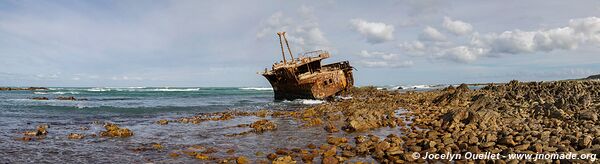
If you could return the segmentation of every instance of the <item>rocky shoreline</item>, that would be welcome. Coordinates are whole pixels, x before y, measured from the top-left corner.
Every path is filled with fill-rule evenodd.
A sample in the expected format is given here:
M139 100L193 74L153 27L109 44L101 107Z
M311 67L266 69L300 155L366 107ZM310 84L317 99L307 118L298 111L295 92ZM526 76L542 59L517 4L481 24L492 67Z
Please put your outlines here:
M249 130L240 133L226 134L221 137L228 138L259 137L263 135L279 135L279 131L288 130L288 123L275 120L287 119L298 122L296 129L314 128L326 135L322 138L311 138L309 143L300 147L274 147L268 152L257 151L254 155L236 154L236 148L206 147L202 145L171 147L166 143L152 143L132 150L139 151L159 151L169 158L187 158L213 163L358 163L375 161L381 163L449 163L448 159L436 160L415 159L412 154L445 154L490 153L504 155L516 153L526 154L547 153L561 153L596 154L600 153L600 125L598 121L600 106L600 81L590 80L576 81L530 82L513 81L503 84L490 84L480 89L474 90L465 84L455 87L451 86L443 89L419 92L413 91L403 92L379 90L373 87L355 88L344 94L345 98L310 107L292 110L231 111L199 114L191 117L183 117L172 119L149 120L159 126L180 126L226 121L238 118L249 117L258 118L253 123L236 125L230 128L245 128ZM88 136L93 137L113 137L117 139L132 136L136 132L105 122L106 131ZM456 159L456 162L517 163L522 161L504 159L490 160ZM589 160L537 160L546 163L593 163ZM52 133L52 129L45 127L42 136L39 131L23 133L27 137L29 133L44 137L47 133ZM391 129L388 136L379 136L371 133L384 128ZM72 133L67 137L71 139L82 139L86 134ZM32 141L30 136L19 140Z
M277 148L256 163L288 163L301 162L343 163L358 157L370 157L381 163L448 162L448 160L437 160L414 159L413 153L445 154L488 153L504 155L515 153L524 154L547 153L561 153L574 152L579 154L600 153L600 127L598 120L600 105L600 82L596 81L517 82L512 81L501 85L490 84L478 90L471 90L464 84L455 88L451 86L441 90L402 93L391 91L383 91L370 87L354 89L345 94L353 98L348 100L340 100L297 111L269 111L220 114L217 118L256 115L254 116L290 117L304 122L303 127L322 127L323 133L334 133L341 129L347 134L358 132L365 132L384 127L397 128L397 133L382 137L371 135L351 137L330 135L321 146L308 145L304 148ZM471 160L464 159L457 161L468 162L472 161L500 163L517 163L517 160ZM592 163L588 160L538 160L541 162ZM232 159L213 159L220 162L236 161ZM399 108L407 109L407 113L397 114Z

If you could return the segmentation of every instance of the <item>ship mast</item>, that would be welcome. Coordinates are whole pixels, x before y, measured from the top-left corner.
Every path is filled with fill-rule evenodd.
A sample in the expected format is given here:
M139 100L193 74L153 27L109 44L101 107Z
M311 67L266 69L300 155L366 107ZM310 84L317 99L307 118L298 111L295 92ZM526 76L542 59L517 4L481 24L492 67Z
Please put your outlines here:
M291 62L294 63L294 59L295 60L292 53L290 49L290 47L287 40L286 35L285 37L286 32L283 32L282 34L284 38L288 51L291 58Z
M281 32L276 33L278 34L280 42L281 52L282 50L283 63L286 64L287 62L285 56L285 54L282 41L281 36L282 34L283 36L284 32L283 33Z

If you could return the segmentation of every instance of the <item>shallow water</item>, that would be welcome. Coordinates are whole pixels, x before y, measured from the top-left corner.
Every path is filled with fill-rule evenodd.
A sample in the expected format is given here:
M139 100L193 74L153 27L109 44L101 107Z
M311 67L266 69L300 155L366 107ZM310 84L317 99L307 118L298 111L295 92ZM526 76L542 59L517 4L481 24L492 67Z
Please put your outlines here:
M33 162L64 163L90 163L123 162L130 163L153 162L157 163L202 162L180 152L193 146L214 147L219 151L209 156L220 158L243 155L253 160L262 159L277 148L305 148L308 143L323 144L328 135L320 126L311 128L299 128L301 123L289 118L268 118L278 125L278 131L230 137L223 136L229 134L236 134L251 129L244 127L235 127L240 124L248 124L261 119L255 116L239 117L225 121L209 121L196 124L187 124L172 122L167 125L159 125L154 122L160 119L173 119L192 116L198 113L216 112L229 110L244 111L253 111L261 109L282 110L292 110L324 102L305 100L273 102L272 91L267 88L150 88L138 87L134 88L52 88L46 91L0 91L0 161L11 163ZM134 131L134 136L127 138L87 137L81 140L71 140L67 138L68 133L97 134L104 129L101 124L105 122L111 122ZM20 141L24 131L34 130L37 124L50 124L49 133L45 138L32 141ZM392 133L400 133L396 128L382 128L371 133L383 137ZM72 96L88 99L85 101L52 100L59 96ZM159 143L165 148L161 150L139 148L150 148L152 143ZM343 135L349 137L366 134L362 133L345 134L340 132L333 135ZM49 97L51 100L31 100L32 97ZM180 153L180 157L170 157L168 153ZM232 155L224 152L229 149L237 150ZM364 161L373 161L369 158L357 158ZM256 152L264 152L263 156L256 156ZM90 130L82 130L85 126Z

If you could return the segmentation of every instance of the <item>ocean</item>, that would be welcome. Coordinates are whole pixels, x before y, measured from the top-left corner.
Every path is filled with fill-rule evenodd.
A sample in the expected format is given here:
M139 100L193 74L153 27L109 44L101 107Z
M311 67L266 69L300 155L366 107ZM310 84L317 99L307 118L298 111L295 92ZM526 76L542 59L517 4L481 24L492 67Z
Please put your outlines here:
M74 163L131 162L159 162L163 160L171 162L176 161L180 162L193 159L184 158L172 159L165 155L170 151L176 151L190 145L212 145L221 147L232 144L228 138L223 137L224 134L236 133L245 129L229 128L240 124L247 124L259 119L255 117L249 117L237 118L230 121L200 123L202 125L184 124L160 126L154 122L161 119L174 119L193 116L199 113L226 111L254 111L262 109L279 110L286 110L318 104L324 102L316 100L274 101L272 88L248 87L130 87L75 88L63 87L52 87L47 90L26 91L0 91L0 158L2 162L14 163L29 162ZM105 129L101 126L105 122L111 122L130 129L136 134L132 137L123 139L115 139L99 137L95 138L87 137L82 140L70 140L66 138L69 133L96 134ZM44 139L33 141L22 141L18 139L23 137L23 132L34 130L38 124L50 124L48 135ZM151 143L162 143L169 151L163 152L138 152L130 150ZM58 97L71 97L83 100L57 100ZM36 97L45 97L50 100L32 100ZM249 148L257 143L248 143ZM254 154L249 151L245 154Z

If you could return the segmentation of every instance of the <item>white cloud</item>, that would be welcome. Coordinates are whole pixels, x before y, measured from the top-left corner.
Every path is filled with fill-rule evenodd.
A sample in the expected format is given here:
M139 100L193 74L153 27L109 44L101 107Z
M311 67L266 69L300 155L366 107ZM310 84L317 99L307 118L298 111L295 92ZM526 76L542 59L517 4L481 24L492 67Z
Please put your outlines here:
M408 52L411 52L417 54L423 54L426 49L425 45L423 42L417 41L413 41L411 42L404 42L400 44L399 43L399 47Z
M566 49L568 50L577 48L578 38L575 34L574 30L571 28L566 27L562 28L551 29L546 31L537 32L533 39L535 45L538 50L545 51L551 51L554 49Z
M500 34L490 34L485 37L487 45L485 46L489 46L492 48L492 52L497 53L508 53L512 54L523 53L529 53L535 51L535 45L533 39L536 33L534 32L516 30L514 31L506 31Z
M298 17L287 17L281 12L276 12L267 19L261 22L261 29L257 32L256 37L261 39L267 36L275 35L276 32L283 31L287 31L286 35L291 45L291 48L298 50L302 50L331 49L329 42L320 28L317 17L313 15L315 11L311 8L306 6L301 6L298 11Z
M393 38L394 26L379 22L368 22L364 20L360 19L352 19L350 22L353 30L359 32L362 36L366 38L367 42L371 43L372 44L382 43L388 41L393 40Z
M390 68L409 67L413 65L413 61L409 60L402 60L400 54L383 52L379 51L372 51L362 50L357 54L364 59L358 60L358 64L365 67L382 68Z
M409 67L414 65L413 61L409 61L411 60L407 61L399 61L395 62L385 61L359 61L358 65L359 64L365 67L374 68L396 68Z
M532 31L524 31L518 30L510 31L506 31L500 34L491 33L479 38L479 35L474 35L474 46L491 47L493 53L520 54L541 51L546 52L556 50L569 50L576 49L579 44L600 43L600 18L594 17L586 17L588 18L571 19L568 26L549 29L545 29Z
M597 43L600 43L600 18L596 17L586 17L588 18L573 19L569 21L569 28L572 28L578 35L582 35L583 37L583 41L589 41Z
M451 48L444 50L444 51L441 57L452 60L458 62L467 63L475 61L478 57L482 55L487 53L487 50L482 48L476 48L464 46L459 46Z
M476 32L472 33L470 28L456 28L461 26L469 24L464 22L457 23L446 16L443 25L446 29L452 33L461 34L469 33L471 38L465 43L463 39L453 38L447 38L443 33L428 25L419 36L419 40L435 42L427 42L415 41L401 43L400 47L407 52L414 54L430 54L430 57L435 58L447 59L456 62L467 63L475 61L481 57L488 56L500 56L504 54L529 54L537 52L548 52L558 50L573 50L578 48L582 44L596 44L600 43L600 18L596 17L591 17L575 19L571 19L566 27L561 27L528 31L516 30L505 31L501 33L493 33L480 34Z
M398 58L400 55L398 54L382 52L378 51L374 51L370 52L365 50L363 50L358 54L362 57L369 58L379 58L387 60L394 59Z
M467 34L471 32L473 28L471 24L458 20L452 20L452 19L448 17L444 17L443 24L442 24L445 29L457 35L463 35Z
M423 30L423 31L419 37L421 40L428 41L446 41L446 36L436 29L432 27L428 26Z

